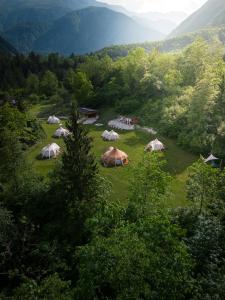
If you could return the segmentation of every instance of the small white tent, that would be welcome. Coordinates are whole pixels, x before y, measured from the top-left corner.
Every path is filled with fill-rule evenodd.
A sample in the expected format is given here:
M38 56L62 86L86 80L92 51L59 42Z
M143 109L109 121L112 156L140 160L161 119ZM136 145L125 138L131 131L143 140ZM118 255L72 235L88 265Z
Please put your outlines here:
M114 131L113 130L109 131L105 130L102 135L102 137L104 140L113 141L118 140L119 138L119 134L118 134Z
M215 157L215 156L211 154L206 160L205 158L205 163L211 162L216 160L220 160L219 159Z
M154 139L156 140L150 142L146 147L145 150L148 151L162 151L166 148L165 147L162 142L161 143L158 139Z
M57 129L54 134L54 137L58 138L62 137L66 137L70 134L69 130L65 129L62 127L61 127Z
M106 129L102 134L102 138L105 139L108 137L109 133L108 129L107 131Z
M59 124L60 123L60 119L53 115L54 116L50 116L48 119L48 123L51 124Z
M60 152L60 147L55 143L51 143L53 144L50 144L43 148L41 154L42 154L42 158L46 158L50 159L52 157L56 157Z

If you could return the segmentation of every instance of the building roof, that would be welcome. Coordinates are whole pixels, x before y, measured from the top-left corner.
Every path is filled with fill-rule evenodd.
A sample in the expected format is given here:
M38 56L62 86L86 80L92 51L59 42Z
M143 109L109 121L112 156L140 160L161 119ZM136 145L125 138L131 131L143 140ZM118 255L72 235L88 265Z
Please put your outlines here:
M80 107L79 110L79 112L84 114L93 113L97 113L98 111L94 109L84 107Z

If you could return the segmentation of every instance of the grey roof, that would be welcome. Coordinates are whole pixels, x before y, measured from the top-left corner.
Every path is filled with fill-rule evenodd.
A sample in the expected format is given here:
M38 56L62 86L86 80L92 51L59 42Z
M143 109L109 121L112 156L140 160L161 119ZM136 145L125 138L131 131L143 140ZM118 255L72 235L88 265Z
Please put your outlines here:
M94 109L82 107L80 107L79 110L80 113L97 113L98 111Z

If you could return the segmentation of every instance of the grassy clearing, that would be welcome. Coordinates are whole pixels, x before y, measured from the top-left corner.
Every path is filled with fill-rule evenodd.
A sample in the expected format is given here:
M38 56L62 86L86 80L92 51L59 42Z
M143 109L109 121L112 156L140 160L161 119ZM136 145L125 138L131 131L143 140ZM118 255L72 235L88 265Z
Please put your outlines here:
M125 132L119 132L120 136L120 140L113 142L106 142L102 140L101 135L104 130L109 128L106 126L98 128L95 126L89 126L90 134L93 139L93 150L99 165L100 173L112 182L112 198L122 202L126 203L126 199L129 193L129 179L131 175L131 170L134 165L140 161L144 152L144 148L149 141L155 138L149 134L141 131ZM187 167L191 165L197 158L197 157L183 150L173 141L164 137L159 137L166 146L167 148L164 155L167 162L167 169L173 177L172 189L175 196L172 199L168 200L168 206L182 206L187 204L185 190L185 184L187 177ZM47 176L49 172L53 170L56 163L60 158L47 160L40 160L39 156L42 148L50 143L55 142L63 148L64 144L62 139L56 139L52 137L59 125L49 125L44 120L42 124L46 134L46 138L29 150L27 157L37 172L42 175ZM109 146L114 146L126 152L129 156L130 163L127 167L109 168L104 168L100 163L100 158ZM107 119L112 115L112 111L106 113L100 121L106 124ZM41 107L36 107L33 111L33 113L37 114Z

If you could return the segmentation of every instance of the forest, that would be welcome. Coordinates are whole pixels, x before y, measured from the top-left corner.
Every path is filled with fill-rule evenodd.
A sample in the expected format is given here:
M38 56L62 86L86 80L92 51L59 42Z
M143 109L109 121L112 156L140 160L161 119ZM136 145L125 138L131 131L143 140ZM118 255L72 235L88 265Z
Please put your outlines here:
M14 98L25 105L44 102L48 98L56 107L60 107L61 113L70 110L71 99L76 99L79 106L89 106L93 108L114 107L119 114L131 114L139 116L143 125L155 126L164 134L177 139L180 144L194 152L204 154L212 152L219 156L224 157L223 150L225 143L224 105L225 81L225 66L223 48L216 43L210 45L198 38L194 43L178 53L161 53L156 50L149 53L140 48L131 51L127 56L114 59L107 55L72 56L68 58L63 58L56 54L51 54L46 57L32 53L28 56L18 55L8 57L0 56L0 70L3 79L0 83L2 101Z
M213 154L224 160L225 132L225 58L223 49L216 43L210 45L199 39L178 53L161 53L155 49L149 53L142 48L131 50L127 56L117 57L97 53L84 56L61 57L57 53L43 56L31 52L28 56L20 54L0 56L0 130L0 299L24 300L125 299L225 299L225 245L224 241L225 231L224 187L225 171L221 168L213 168L205 163L201 158L188 168L186 187L188 206L168 207L165 202L174 196L171 188L172 176L167 170L166 162L159 153L143 153L142 158L129 172L129 192L126 205L112 200L110 178L103 177L92 151L93 141L86 127L78 123L78 106L86 106L103 110L113 108L119 114L139 117L141 125L154 127L163 135L174 139L182 147L199 156ZM26 157L26 152L45 136L40 120L30 114L31 108L46 103L51 103L51 110L69 116L66 125L71 134L64 139L65 150L51 171L48 180L35 171Z

